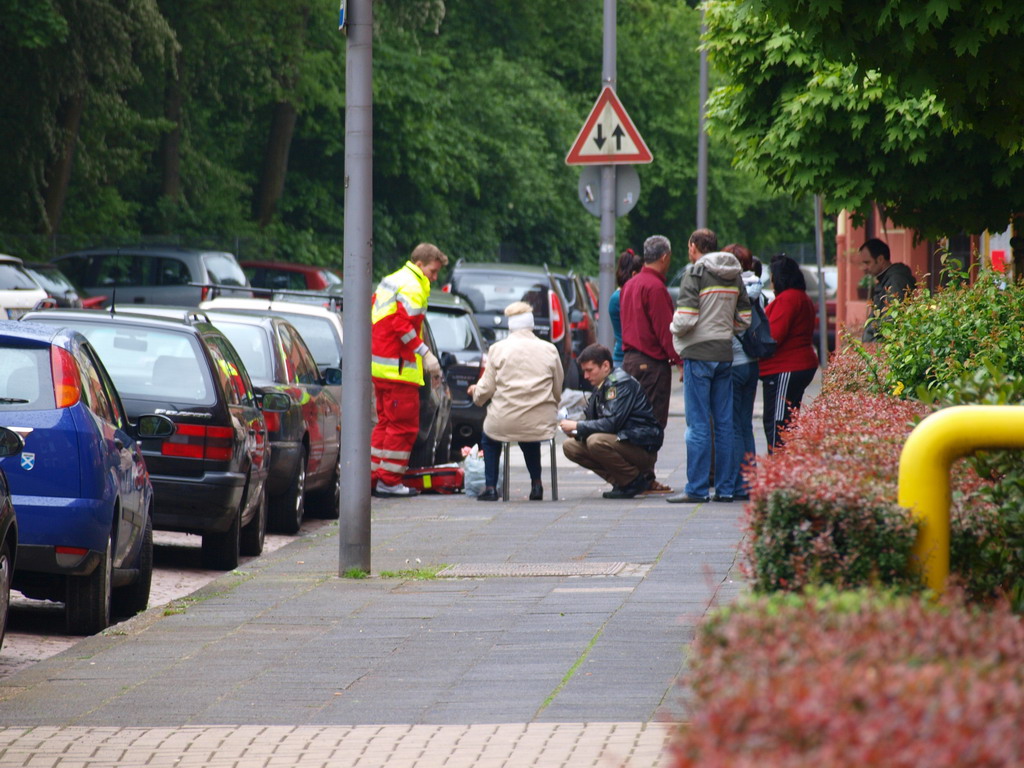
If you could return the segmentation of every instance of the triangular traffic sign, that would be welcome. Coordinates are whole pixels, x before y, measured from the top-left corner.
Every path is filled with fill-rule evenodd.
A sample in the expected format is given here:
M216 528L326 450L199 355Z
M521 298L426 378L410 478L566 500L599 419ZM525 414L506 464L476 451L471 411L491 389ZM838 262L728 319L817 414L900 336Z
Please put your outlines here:
M612 88L607 86L602 91L564 161L570 165L646 164L653 161L652 155Z

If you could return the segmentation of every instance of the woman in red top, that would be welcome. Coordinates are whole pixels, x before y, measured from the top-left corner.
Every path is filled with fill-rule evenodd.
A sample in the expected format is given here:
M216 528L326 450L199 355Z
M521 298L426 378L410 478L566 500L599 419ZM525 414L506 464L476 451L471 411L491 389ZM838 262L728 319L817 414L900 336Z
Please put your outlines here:
M771 334L777 343L776 351L772 356L759 361L759 378L763 383L764 427L769 454L781 443L779 431L788 421L792 412L800 407L804 391L813 379L818 366L818 358L812 340L815 324L815 308L806 291L806 282L798 264L790 257L780 254L771 259L771 272L775 298L765 310L770 326Z

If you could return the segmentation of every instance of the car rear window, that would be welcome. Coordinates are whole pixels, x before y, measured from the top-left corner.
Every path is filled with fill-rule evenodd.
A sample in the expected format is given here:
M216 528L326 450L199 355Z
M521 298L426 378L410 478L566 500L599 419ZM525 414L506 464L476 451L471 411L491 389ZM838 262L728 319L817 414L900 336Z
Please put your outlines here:
M214 325L226 336L240 356L251 379L258 381L273 381L272 356L269 339L266 332L262 327L248 324L234 323L221 319L213 319Z
M120 327L80 323L75 327L90 340L122 397L176 403L184 402L207 405L216 404L215 389L206 358L200 350L198 340L191 334L150 328Z
M25 348L0 346L0 411L35 410L55 409L55 404L52 379L50 371L50 348Z
M463 313L451 313L436 311L428 311L428 319L437 345L440 350L452 352L467 351L478 351L479 347L476 337L473 332L473 324L469 316Z
M35 282L17 263L0 263L0 290L38 290L39 286Z
M307 285L304 273L294 271L260 267L261 268L247 268L243 270L248 276L251 286L276 290L307 290Z
M69 291L76 292L74 285L67 279L65 275L55 267L34 267L26 268L34 277L37 282L46 290L55 295L62 295Z
M339 341L329 319L295 313L276 313L285 318L298 330L318 365L339 367L340 363L340 354Z
M452 278L452 287L453 292L466 298L473 306L476 312L501 312L510 304L516 301L525 301L532 305L535 318L548 318L547 294L550 288L546 281L538 280L526 275L518 275L509 273L463 272Z
M212 283L223 285L234 285L243 286L247 284L245 274L238 262L229 254L213 252L203 254L203 260Z

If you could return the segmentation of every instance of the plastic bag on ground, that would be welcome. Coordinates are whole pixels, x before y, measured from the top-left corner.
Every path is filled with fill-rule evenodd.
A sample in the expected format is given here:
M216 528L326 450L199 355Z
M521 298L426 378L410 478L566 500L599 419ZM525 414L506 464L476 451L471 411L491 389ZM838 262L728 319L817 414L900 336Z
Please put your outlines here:
M568 419L576 421L580 420L584 418L587 399L586 393L580 390L570 389L564 389L560 401L558 415L559 419Z

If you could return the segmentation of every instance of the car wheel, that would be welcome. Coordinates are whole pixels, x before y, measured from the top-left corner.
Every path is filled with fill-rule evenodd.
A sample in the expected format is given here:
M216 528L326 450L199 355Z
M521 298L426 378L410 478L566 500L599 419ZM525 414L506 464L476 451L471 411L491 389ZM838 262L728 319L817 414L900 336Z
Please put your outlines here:
M0 548L0 649L2 647L6 629L10 602L10 590L13 574L13 566L9 542L4 541Z
M204 568L212 570L232 570L238 566L240 550L240 529L241 507L236 512L229 528L223 532L204 533L202 537L201 552L201 563Z
M268 513L266 492L265 488L261 493L257 505L257 510L251 521L241 531L240 550L242 555L251 556L259 556L262 552L264 547Z
M95 634L109 626L111 618L111 586L113 538L112 532L108 537L101 561L88 576L70 576L66 578L65 616L67 633L71 634L88 635Z
M436 445L433 464L436 466L451 461L452 429L452 424L450 418L444 428L441 437Z
M145 610L148 605L151 587L153 570L153 534L152 517L147 509L145 528L141 548L136 560L137 577L131 584L115 589L113 595L113 615L120 617L130 617Z
M305 500L305 486L307 455L304 449L297 470L290 485L284 494L272 497L270 501L270 525L273 530L290 535L294 535L299 531L304 514Z
M306 511L317 518L322 519L338 519L340 514L341 483L340 470L340 454L339 459L335 466L335 470L327 487L309 493L306 502Z

